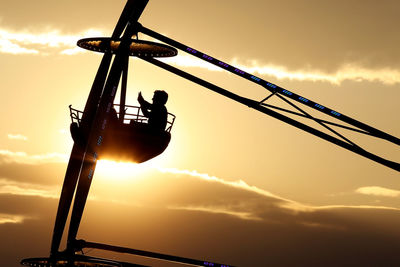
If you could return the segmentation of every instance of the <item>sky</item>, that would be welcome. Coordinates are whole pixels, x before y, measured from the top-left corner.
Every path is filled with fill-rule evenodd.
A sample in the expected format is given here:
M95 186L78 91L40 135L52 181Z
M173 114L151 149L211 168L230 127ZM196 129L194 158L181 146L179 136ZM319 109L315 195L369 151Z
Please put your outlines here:
M78 235L86 240L241 266L327 266L398 265L400 244L400 196L399 173L258 112L140 60L130 58L127 103L136 105L138 91L149 101L154 90L161 89L169 92L168 111L176 115L170 145L162 155L142 164L99 161ZM398 32L400 5L399 1L348 1L286 0L282 1L238 0L170 1L150 0L139 21L149 28L307 98L400 138L399 107L400 89L400 36ZM101 1L0 0L0 249L0 265L14 267L22 258L48 256L53 225L66 167L73 142L69 133L69 105L83 109L102 55L75 47L77 40L87 37L110 36L125 4L125 0ZM269 95L265 89L209 66L180 51L178 56L163 61L244 96L260 100ZM367 150L394 161L400 162L400 149L394 144L344 132ZM84 251L93 255L158 266L164 264L139 258L96 251ZM269 103L285 106L273 97ZM140 34L139 39L153 40Z

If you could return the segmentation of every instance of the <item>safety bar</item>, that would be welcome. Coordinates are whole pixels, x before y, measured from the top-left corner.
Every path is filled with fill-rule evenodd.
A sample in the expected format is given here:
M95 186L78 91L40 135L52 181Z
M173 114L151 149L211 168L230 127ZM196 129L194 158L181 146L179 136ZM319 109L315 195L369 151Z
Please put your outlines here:
M124 110L126 111L124 115L124 123L129 125L131 121L133 121L142 123L146 123L148 122L148 118L144 116L140 107L141 106L131 106L125 105L126 109ZM79 127L81 122L83 114L83 112L79 110L72 108L72 105L69 105L71 121L77 123ZM168 112L166 132L170 132L175 121L176 116ZM114 104L114 107L117 107L120 105L118 104ZM120 109L116 108L115 110L119 110ZM119 112L117 112L117 115L119 115Z

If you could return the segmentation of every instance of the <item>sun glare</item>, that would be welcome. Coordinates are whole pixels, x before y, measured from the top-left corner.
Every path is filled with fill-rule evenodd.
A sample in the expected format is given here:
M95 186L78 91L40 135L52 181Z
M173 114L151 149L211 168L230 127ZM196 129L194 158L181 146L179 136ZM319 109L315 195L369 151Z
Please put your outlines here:
M148 171L152 167L147 164L142 164L123 162L118 162L107 160L99 160L96 167L96 171L102 178L116 180L130 180L141 177L144 172Z

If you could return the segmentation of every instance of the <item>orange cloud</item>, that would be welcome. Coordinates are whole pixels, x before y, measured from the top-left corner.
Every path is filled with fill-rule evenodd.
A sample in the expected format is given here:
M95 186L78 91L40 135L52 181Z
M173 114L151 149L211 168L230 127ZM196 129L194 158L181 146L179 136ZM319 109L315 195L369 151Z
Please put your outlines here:
M8 162L8 163L12 162L26 164L36 164L47 163L66 162L67 160L67 155L58 153L51 153L35 155L30 155L25 152L17 152L6 150L0 150L1 161Z
M25 183L17 182L6 179L0 179L0 194L6 194L24 196L34 196L46 198L55 198L55 199L59 198L59 191L57 187L42 186L29 183Z
M189 206L170 206L169 209L176 210L183 210L199 212L206 212L210 213L223 214L232 216L247 220L263 220L260 218L255 216L249 212L243 212L233 211L226 208L220 207L205 207L197 206L193 207Z
M76 49L76 43L78 40L87 36L103 36L104 34L99 30L91 29L81 32L76 35L70 35L62 33L56 29L43 29L43 30L34 32L25 30L15 31L0 27L0 53L13 54L21 54L48 55L49 48L57 48L62 50L58 52L65 55L72 55L85 51L82 49Z
M22 223L27 217L25 216L20 215L4 214L0 213L0 225L9 223L16 224Z
M231 181L200 172L167 168L157 168L150 166L131 173L131 178L119 180L98 171L95 175L79 233L79 238L138 248L138 243L150 250L184 256L190 243L194 257L214 259L240 266L314 266L325 266L328 260L330 266L342 266L351 259L351 266L363 266L373 263L397 263L400 236L397 229L400 222L400 209L380 206L329 205L321 206L307 205L275 195L263 189L250 185L243 180ZM15 172L3 170L10 166L17 170L25 169L29 173L35 173L39 178L47 174L52 166L57 166L61 174L65 169L65 164L50 164L2 163L0 170L0 177L8 177L0 180L0 214L7 214L2 217L4 223L13 223L19 229L12 233L8 233L6 228L0 227L0 235L9 238L13 236L19 240L27 235L31 236L38 232L37 227L42 228L36 238L43 241L41 247L44 253L48 253L48 245L57 204L56 195L62 184L62 176L55 185L43 179L30 182L32 175L24 175L24 181L16 181ZM35 240L28 247L18 252L25 257L28 250L39 243ZM371 255L367 259L362 251ZM33 216L35 220L23 220ZM110 165L114 170L119 165ZM125 166L127 171L131 170L129 166ZM36 168L41 168L40 174ZM91 201L95 195L95 201ZM290 253L291 257L286 257Z
M350 63L344 64L337 69L336 72L330 73L319 70L318 67L314 68L307 68L295 70L288 70L285 66L270 64L261 64L256 60L249 60L247 64L241 63L244 61L234 57L229 63L234 66L247 72L256 75L266 75L271 76L279 80L285 79L302 81L323 82L327 82L332 84L339 85L344 81L371 82L382 82L380 83L391 85L400 83L400 70L390 68L372 69L367 68L360 65ZM195 67L209 70L210 71L222 71L222 69L213 65L188 55L178 55L180 56L170 58L162 59L164 62L172 64L182 67Z
M326 82L338 85L347 80L351 81L382 82L380 83L391 85L400 83L400 70L391 68L371 69L351 62L344 64L337 69L336 72L330 73L319 70L318 67L312 68L306 68L295 70L288 70L285 66L270 64L261 64L256 60L251 60L245 63L237 58L233 58L230 62L232 65L255 75L267 75L279 79L319 82ZM57 52L63 55L73 55L86 52L76 46L77 40L89 36L105 36L102 30L90 29L74 35L65 34L56 29L44 30L35 33L27 31L12 31L4 28L0 28L0 53L19 54L35 54L48 55L50 48L55 48L62 49ZM166 62L181 67L196 67L206 69L210 71L220 71L222 69L193 57L184 54L176 57L162 59Z
M367 195L377 196L392 197L396 197L400 196L400 191L386 188L378 186L370 186L366 187L361 187L359 188L354 192Z

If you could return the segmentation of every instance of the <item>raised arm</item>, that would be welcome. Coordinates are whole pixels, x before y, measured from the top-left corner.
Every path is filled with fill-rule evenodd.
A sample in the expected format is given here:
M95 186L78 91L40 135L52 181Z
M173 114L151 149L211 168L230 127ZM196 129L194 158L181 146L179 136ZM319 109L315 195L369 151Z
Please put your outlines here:
M139 92L138 99L137 99L140 105L144 116L149 117L149 109L151 109L151 104L145 100L144 99L142 96L141 92Z

